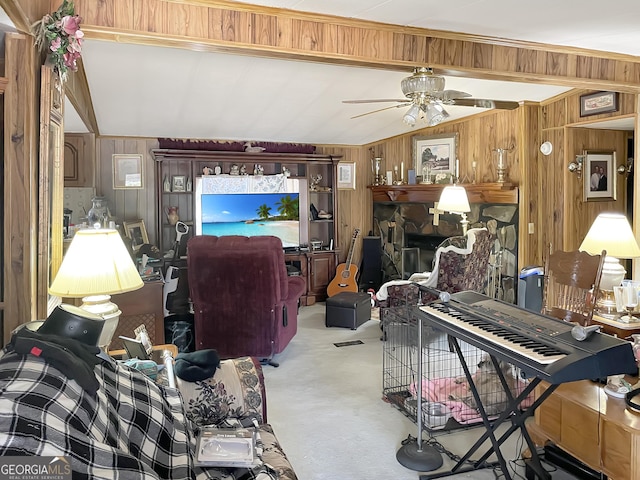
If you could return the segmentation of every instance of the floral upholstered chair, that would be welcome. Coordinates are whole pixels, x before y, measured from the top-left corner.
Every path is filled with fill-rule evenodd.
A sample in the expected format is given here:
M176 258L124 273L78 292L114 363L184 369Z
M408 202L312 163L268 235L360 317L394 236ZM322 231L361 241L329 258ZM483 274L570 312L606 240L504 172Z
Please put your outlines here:
M465 236L457 236L448 238L437 248L432 272L425 274L416 274L408 280L392 281L385 283L376 294L378 304L381 308L417 304L420 293L419 284L439 290L451 293L468 290L478 291L484 293L487 282L490 257L493 250L496 237L485 228L470 229ZM427 292L423 292L423 302L432 299Z
M382 327L390 319L386 318L392 313L393 308L410 306L418 304L419 299L423 304L435 300L436 296L420 289L419 284L450 293L470 290L484 293L487 285L489 261L493 250L496 237L486 228L469 229L466 236L450 237L441 244L436 251L433 270L427 275L415 275L407 281L392 281L382 286L376 294L376 298L380 309L380 317Z
M451 293L470 290L480 292L484 292L487 282L489 261L494 245L495 237L486 229L474 229L469 231L466 237L467 243L464 248L457 245L458 240L453 240L450 246L441 246L437 249L443 248L440 252L436 252L436 262L434 266L434 272L437 276L434 288Z

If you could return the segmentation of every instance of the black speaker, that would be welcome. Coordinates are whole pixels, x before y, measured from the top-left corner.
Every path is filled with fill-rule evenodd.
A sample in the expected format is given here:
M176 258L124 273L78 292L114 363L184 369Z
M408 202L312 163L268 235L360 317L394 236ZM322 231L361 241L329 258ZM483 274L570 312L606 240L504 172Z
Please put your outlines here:
M372 236L363 237L363 252L360 270L359 285L360 290L365 291L373 288L376 292L380 287L382 283L382 246L380 237Z

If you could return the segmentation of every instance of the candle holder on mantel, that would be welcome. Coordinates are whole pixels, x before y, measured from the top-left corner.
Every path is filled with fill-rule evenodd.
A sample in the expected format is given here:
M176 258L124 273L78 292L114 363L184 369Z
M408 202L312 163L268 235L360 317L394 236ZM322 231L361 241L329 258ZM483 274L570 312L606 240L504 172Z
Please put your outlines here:
M404 177L403 167L401 167L400 175L398 171L398 166L394 166L394 174L393 185L403 185L405 184Z
M376 157L371 159L372 165L373 181L373 185L375 186L386 185L386 179L382 173L383 169L382 164L382 157Z
M506 180L506 173L507 169L505 160L505 156L508 149L501 148L497 148L492 151L497 152L498 156L497 168L496 168L498 176L497 183L503 184Z

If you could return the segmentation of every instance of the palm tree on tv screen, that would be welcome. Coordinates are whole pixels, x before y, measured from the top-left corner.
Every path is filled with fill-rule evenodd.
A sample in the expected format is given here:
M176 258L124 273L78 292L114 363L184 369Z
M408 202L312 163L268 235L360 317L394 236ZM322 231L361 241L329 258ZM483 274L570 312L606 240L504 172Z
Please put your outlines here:
M259 206L256 212L259 217L259 218L264 220L269 218L271 209L272 208L264 204L260 206Z
M279 213L285 218L290 219L297 219L299 210L299 202L298 198L293 198L289 195L284 195L286 196L281 197L280 201L276 203L277 208Z

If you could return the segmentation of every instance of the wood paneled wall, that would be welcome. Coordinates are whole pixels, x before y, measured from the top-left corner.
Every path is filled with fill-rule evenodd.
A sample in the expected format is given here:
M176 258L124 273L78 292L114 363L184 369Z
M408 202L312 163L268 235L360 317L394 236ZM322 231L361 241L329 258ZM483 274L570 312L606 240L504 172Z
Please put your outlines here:
M338 191L339 209L337 216L342 262L347 251L354 228L359 228L364 236L372 227L372 197L368 187L372 183L371 157L382 156L385 171L405 163L405 171L414 167L413 137L417 135L458 134L457 154L461 178L472 176L472 162L476 161L478 183L493 182L497 179L495 148L508 148L506 159L509 181L520 187L520 217L518 265L542 264L548 248L570 250L578 247L592 222L599 212L606 210L623 211L626 195L624 182L618 181L616 202L583 202L582 182L566 168L568 163L584 150L616 150L619 164L626 158L626 142L629 132L580 128L578 123L566 125L579 93L564 96L544 106L524 105L513 111L492 110L449 124L419 130L364 146L342 146L318 145L317 153L343 155L343 162L356 162L356 190L342 190ZM96 192L106 196L118 221L144 219L150 236L155 232L155 214L153 164L148 154L149 149L157 145L156 139L101 138L98 143L100 165ZM145 190L112 190L111 155L115 153L141 153L145 155ZM539 145L548 140L553 144L553 153L546 157L539 152ZM619 112L608 114L607 118L629 114L626 107ZM355 248L354 261L360 259L360 249Z
M96 140L97 163L96 170L96 194L106 197L110 211L119 225L126 221L144 220L149 239L152 244L157 244L157 239L155 238L156 226L155 163L150 153L151 148L159 148L157 139L125 137L103 137ZM112 158L113 154L143 154L143 189L113 189L113 167Z
M373 214L370 193L367 187L372 181L371 169L367 154L367 150L361 147L327 146L319 145L316 153L323 154L343 155L342 162L356 162L356 190L338 190L338 213L335 218L338 223L338 233L340 254L339 261L344 262L348 253L351 239L355 228L360 229L361 234L354 249L353 260L357 265L360 260L362 249L360 248L362 236L366 236L371 229Z
M566 250L577 249L580 245L594 220L598 214L607 211L615 211L625 213L626 197L626 184L622 181L625 177L616 173L616 201L584 201L584 177L592 173L588 170L582 172L582 178L578 179L576 174L569 172L567 168L568 162L563 165L566 179L565 188L564 232L563 243ZM618 165L626 163L628 133L623 131L606 130L568 127L566 133L566 143L567 147L566 156L567 160L575 159L575 155L582 153L586 150L603 151L615 151L617 156L614 171Z
M413 137L417 135L424 136L440 134L458 134L457 152L460 178L471 182L473 173L472 164L476 162L476 177L478 183L489 183L497 181L497 155L494 149L501 148L510 150L506 153L507 177L508 181L517 185L523 185L523 178L529 179L529 160L537 150L537 106L523 106L514 111L491 110L458 121L419 130L365 146L374 150L376 156L384 157L384 170L392 170L404 161L405 169L414 168ZM537 246L536 242L525 236L521 225L519 243L519 265L524 264L533 254L529 250ZM520 194L520 211L525 213L521 221L528 223L531 209L528 204L528 199ZM525 182L525 192L529 183Z
M588 121L579 117L579 94L599 89L621 91L619 113L588 117L592 121L624 115L636 116L638 102L636 92L640 91L640 60L635 57L569 48L405 27L221 1L199 0L147 0L132 3L127 0L76 0L76 9L83 18L83 30L88 38L246 54L405 70L416 65L428 65L443 73L472 75L478 78L517 80L572 86L584 89L539 106L525 105L514 111L490 111L462 121L425 129L360 147L321 147L322 153L341 153L346 161L355 161L357 177L370 179L370 153L385 158L385 171L404 162L406 170L413 165L412 136L457 132L459 136L458 154L461 177L470 176L472 162L477 161L477 181L490 182L497 178L494 148L510 149L507 155L508 179L522 188L519 264L541 263L548 244L558 248L573 248L585 229L576 225L586 223L602 208L619 208L624 191L617 202L579 202L574 178L565 168L575 154L576 143L609 143L599 137L607 133L595 133L581 142L566 129ZM353 228L361 224L364 232L370 228L370 194L358 180L356 191L340 191L340 239L349 239ZM114 210L122 204L125 211L117 215L125 219L133 215L143 219L152 207L143 194L136 196L136 207L125 207L123 202L130 199L130 192L108 193L110 187L97 185L99 194L111 195ZM545 157L537 150L546 139L555 145L552 155ZM127 153L116 147L117 140L109 140L114 143L100 159L113 153ZM102 173L108 173L110 167L102 167Z
M603 211L615 211L624 212L626 203L626 186L622 176L617 177L616 201L583 201L584 193L583 178L579 179L577 174L569 172L567 165L585 150L607 150L616 152L618 165L625 163L627 156L627 139L633 136L633 131L607 130L589 128L588 123L624 117L637 118L637 95L620 94L620 107L618 112L580 118L580 95L591 92L576 90L545 103L540 109L541 141L550 141L553 145L553 153L546 157L538 153L539 166L536 173L540 181L537 190L532 193L539 199L539 220L541 228L539 241L544 253L550 247L555 250L572 250L578 248L596 216Z
M4 96L4 190L3 207L5 212L3 229L4 241L3 301L4 317L3 339L8 342L10 332L20 324L36 319L37 242L38 196L37 170L38 162L38 134L39 74L40 69L37 62L32 38L22 34L8 33L5 37L5 74L8 80Z
M83 18L83 30L87 38L223 51L345 64L364 65L403 70L416 65L428 65L446 73L463 72L481 78L520 80L525 77L530 81L552 84L635 92L640 91L640 59L629 55L613 55L595 51L407 27L222 1L202 0L147 0L136 2L128 0L75 0L76 10Z
M158 139L115 137L103 137L96 140L97 159L96 194L106 196L109 206L119 225L124 221L143 219L148 233L150 242L156 245L157 241L155 237L157 217L155 191L155 163L149 153L151 149L158 148ZM367 186L370 182L369 165L364 159L365 148L361 147L327 146L317 146L317 153L326 154L343 155L343 162L356 162L356 190L338 190L338 196L340 208L335 220L338 222L340 245L335 246L341 250L341 261L345 260L354 228L360 228L364 235L371 228L372 204ZM144 190L113 190L112 154L142 154L144 158ZM354 253L354 260L358 260L360 253L358 249Z

